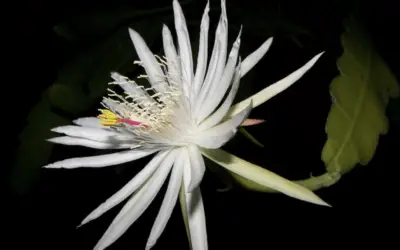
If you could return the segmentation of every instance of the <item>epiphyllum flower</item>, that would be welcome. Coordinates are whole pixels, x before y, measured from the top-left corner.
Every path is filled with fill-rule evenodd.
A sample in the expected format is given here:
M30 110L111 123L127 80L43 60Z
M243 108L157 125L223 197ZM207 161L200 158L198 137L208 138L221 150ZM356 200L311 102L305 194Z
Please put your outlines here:
M162 33L165 58L154 56L138 33L130 29L129 33L141 62L136 62L145 68L146 75L151 87L138 86L135 82L117 73L112 73L113 84L118 85L124 92L120 94L110 89L109 97L102 102L104 108L98 117L81 118L74 121L76 125L56 127L53 131L67 135L50 139L51 142L69 145L75 145L101 149L120 149L124 151L105 155L67 159L45 166L51 168L104 167L132 161L155 153L151 161L129 182L120 190L98 207L83 220L82 225L95 219L130 196L125 205L101 238L94 249L104 249L118 239L139 216L145 211L169 176L168 187L158 215L151 230L146 249L150 249L156 242L167 224L180 193L181 201L193 250L207 249L206 223L202 198L199 185L203 177L205 167L202 154L233 172L262 185L275 189L292 197L322 205L328 205L310 191L264 169L246 162L219 149L234 136L238 128L247 118L252 108L259 105L288 87L300 78L317 60L321 54L316 56L304 66L283 79L238 104L232 106L241 78L261 59L271 45L272 39L268 39L261 47L241 62L239 56L240 32L229 53L227 41L228 24L224 0L221 1L222 12L216 32L214 46L209 63L207 58L208 52L209 4L207 3L201 22L199 50L195 73L193 69L193 61L189 36L183 13L178 2L174 0L173 6L178 45L176 50L169 28L164 25Z

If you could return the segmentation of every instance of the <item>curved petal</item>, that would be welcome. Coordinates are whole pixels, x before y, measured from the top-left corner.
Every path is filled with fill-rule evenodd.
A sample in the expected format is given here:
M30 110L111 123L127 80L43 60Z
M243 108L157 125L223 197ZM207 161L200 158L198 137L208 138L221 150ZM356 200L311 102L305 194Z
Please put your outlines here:
M151 203L156 196L168 175L172 167L173 163L175 159L175 152L171 152L163 161L160 166L154 174L132 197L125 205L118 214L97 244L94 249L97 250L102 250L106 248L113 243L138 219Z
M149 80L153 87L159 92L163 92L166 90L166 86L165 77L163 72L161 68L153 54L150 50L141 36L133 29L129 28L129 33L132 41L134 45L136 51L143 65Z
M202 107L199 112L197 117L198 121L202 121L211 114L220 103L227 91L232 82L233 77L235 72L235 68L237 61L240 47L240 43L241 29L237 38L233 45L226 65L221 78L218 82L213 83L210 90L205 99L205 102L201 105Z
M217 136L235 129L247 118L252 109L253 105L251 99L247 104L245 109L240 112L230 119L218 125L207 130L201 132L201 137L212 136Z
M124 200L146 182L148 179L154 172L160 164L162 160L164 160L169 151L162 151L153 157L153 159L130 181L122 188L94 210L81 222L81 225L85 224L99 217L106 212Z
M194 106L195 115L197 116L201 109L201 106L204 102L213 85L216 84L220 80L223 73L226 62L227 47L228 29L228 24L225 5L225 0L222 0L221 3L222 13L217 28L215 38L214 46L211 58L206 77L203 84L198 97ZM199 122L201 121L196 118Z
M48 139L47 141L58 144L68 145L79 146L87 147L97 149L125 149L129 148L138 147L138 145L136 145L129 143L121 143L115 142L117 143L107 142L102 142L90 140L88 139L80 138L65 136L61 136L63 137L56 137Z
M72 158L63 160L53 163L44 166L44 168L66 168L70 169L82 167L103 167L121 164L127 162L133 161L142 158L151 154L159 150L157 149L143 149L139 148L133 150L97 156L84 157Z
M248 116L252 108L252 103L250 100L250 104L243 110L238 114L232 118L214 127L207 130L201 132L194 138L194 142L198 145L202 147L211 149L218 148L222 146L234 136L237 130L237 128Z
M162 32L163 42L164 52L167 60L168 68L168 78L171 84L178 86L182 89L181 82L181 67L175 47L171 33L167 25L166 26L164 23Z
M267 52L272 44L273 38L270 38L264 42L258 49L244 59L242 65L241 78L256 65L259 61Z
M180 5L178 1L174 0L173 3L173 7L175 23L175 28L177 33L179 48L179 54L181 61L181 66L183 81L183 85L186 86L190 92L193 79L193 60L192 56L191 45L186 23L185 18Z
M221 122L224 117L225 117L231 106L233 102L237 92L239 88L240 78L240 73L241 65L239 60L239 64L237 67L234 80L229 93L228 95L220 107L210 116L206 118L203 122L199 124L199 130L205 130L210 128Z
M190 241L192 250L207 250L208 248L206 222L204 207L201 192L200 187L197 187L190 193L185 192L186 204L189 232L190 230Z
M229 112L228 116L232 117L243 110L246 106L249 100L253 100L254 108L265 102L274 96L285 90L302 77L316 62L321 56L324 52L314 56L314 57L303 66L283 79L265 88L254 95L239 103L232 106Z
M203 178L205 171L205 166L203 158L197 145L191 144L188 148L189 163L187 167L184 169L188 172L187 177L187 184L185 187L185 191L186 189L188 193L190 193L196 188L199 186Z
M207 1L207 4L205 8L201 22L200 32L199 47L198 57L195 76L194 79L193 88L192 103L194 100L194 98L196 98L201 88L205 75L207 66L208 50L208 41L209 19L209 15L208 17L209 9L209 1Z
M167 190L160 209L152 228L145 249L148 250L152 248L156 243L165 228L167 223L171 216L174 207L177 201L181 183L182 183L183 171L184 167L186 167L182 158L178 156L175 161L174 165L168 185Z
M110 141L113 138L122 134L107 130L105 130L100 128L88 127L84 127L71 125L67 125L65 126L61 126L51 129L52 132L61 133L68 135L68 136L77 137L88 139L95 141L104 142Z

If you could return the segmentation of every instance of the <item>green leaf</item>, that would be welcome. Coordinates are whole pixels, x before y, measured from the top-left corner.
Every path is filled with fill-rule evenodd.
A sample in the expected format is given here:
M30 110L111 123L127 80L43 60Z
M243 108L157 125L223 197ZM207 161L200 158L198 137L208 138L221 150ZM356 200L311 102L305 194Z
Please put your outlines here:
M320 205L329 206L329 205L307 188L290 181L268 170L237 157L220 149L206 149L202 148L201 151L204 156L215 162L229 171L252 181L253 182L265 187L270 188L294 198L316 204Z
M394 98L399 96L399 85L386 64L373 48L371 41L356 20L352 19L345 23L346 31L342 35L341 39L344 52L337 63L340 74L331 83L331 94L333 102L326 124L326 131L328 138L322 152L322 159L327 167L327 171L345 173L351 170L357 164L366 165L373 157L379 140L379 136L387 133L389 125L385 112L390 97Z
M40 169L44 164L48 162L53 146L53 144L45 140L53 136L53 134L50 130L51 128L68 123L68 120L56 114L51 111L51 105L48 99L47 90L41 100L31 111L27 119L27 125L19 136L20 144L16 152L13 167L11 182L13 189L17 194L22 195L27 193L38 178Z

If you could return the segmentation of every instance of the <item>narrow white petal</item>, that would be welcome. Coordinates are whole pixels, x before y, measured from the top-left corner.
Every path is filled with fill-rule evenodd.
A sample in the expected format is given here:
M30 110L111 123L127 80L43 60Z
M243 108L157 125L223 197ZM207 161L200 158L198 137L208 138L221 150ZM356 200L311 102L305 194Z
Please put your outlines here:
M221 101L229 87L232 82L232 79L234 74L239 52L240 45L240 41L241 29L237 38L232 47L228 60L227 65L226 65L221 79L217 82L213 83L210 90L207 94L203 104L200 106L202 107L197 115L198 121L202 121L213 112L218 105Z
M159 150L156 149L143 149L139 148L132 150L126 151L97 156L85 157L72 158L63 160L53 163L47 165L43 168L67 168L69 169L83 167L103 167L121 164L139 159L149 155Z
M121 210L119 214L118 214L97 244L94 249L97 250L102 250L106 248L117 240L143 213L151 203L156 196L168 175L172 167L173 163L175 159L175 152L171 152L162 162L159 167L154 174L132 197Z
M141 36L133 29L129 29L129 33L132 41L134 45L136 51L144 67L150 82L155 89L159 92L164 92L166 88L165 76L158 62L153 54L150 50Z
M231 119L227 120L220 124L207 130L201 132L201 136L204 137L211 135L216 136L235 129L247 118L252 109L253 105L251 99L247 104L245 109L244 109L233 117Z
M220 40L221 45L219 49L217 57L218 57L215 73L211 81L211 86L218 83L220 80L223 74L226 63L226 60L228 48L228 22L227 17L225 0L221 0L221 8L222 12L221 17L220 23L221 21L221 28L219 36L220 36Z
M130 181L116 193L113 195L89 214L81 223L81 225L85 224L99 217L106 212L124 200L146 182L148 179L154 172L160 164L162 160L164 160L169 151L163 151L154 156L152 160Z
M200 137L200 136L196 138L195 143L199 145L201 147L209 149L214 149L222 147L224 145L236 134L237 130L235 129L236 130L232 130L219 135L210 136L204 137Z
M119 86L128 94L144 98L150 99L150 97L147 92L144 91L142 87L141 89L134 81L132 81L128 78L116 72L111 72L111 78L113 78L118 85Z
M61 126L51 129L52 132L61 133L68 135L68 136L77 137L88 139L101 142L111 142L114 137L119 135L119 133L99 128L89 127L84 127L71 125L67 125L65 126Z
M99 118L95 117L81 117L83 118L79 118L73 121L74 124L85 127L102 128L108 128L102 125L101 126L101 121Z
M202 154L206 157L230 171L239 175L256 183L276 190L294 198L320 205L329 206L329 205L310 190L300 185L290 181L278 175L263 168L253 164L231 154L219 149L212 150L202 150Z
M243 110L247 104L249 100L253 100L253 106L256 107L265 102L274 96L285 90L298 80L314 65L323 53L323 52L314 57L303 66L283 79L265 88L254 95L239 103L232 106L227 116L233 116Z
M185 18L180 5L178 1L174 0L173 3L173 7L175 23L175 26L177 34L179 47L179 54L181 61L181 67L183 79L183 84L187 86L190 91L193 78L193 61L191 47L190 39L186 23Z
M179 61L176 49L174 45L173 39L171 33L169 29L166 25L163 25L162 35L163 37L163 42L164 52L167 59L168 67L168 73L170 81L172 80L174 83L182 88L181 83L181 68L180 61Z
M189 156L187 148L182 148L182 151L179 157L180 157L183 165L185 165L183 173L184 179L184 183L185 189L186 191L190 183L191 179L191 168Z
M218 148L222 146L227 142L236 134L237 128L248 116L252 108L252 104L250 100L250 102L246 108L232 118L216 126L204 131L200 132L194 139L195 143L202 147L211 149Z
M186 166L185 170L190 168L190 181L188 182L188 186L185 187L185 191L186 189L188 193L194 192L192 191L199 186L203 178L205 170L205 166L203 158L197 145L191 144L188 148L189 162L188 166Z
M209 66L208 67L207 74L202 86L198 97L194 106L195 115L197 114L201 108L201 106L206 98L208 93L213 85L221 78L226 61L227 47L228 26L225 7L225 1L221 1L222 12L216 31L214 45Z
M188 221L190 233L192 250L207 250L208 248L205 213L204 208L200 187L198 187L191 193L185 193Z
M242 66L242 70L241 77L242 77L247 74L247 72L251 70L267 52L272 44L273 39L272 37L267 40L255 51L251 54L246 57L243 61Z
M239 64L236 71L232 86L228 95L221 106L210 116L203 121L199 126L199 130L205 130L210 128L221 122L229 110L233 102L237 92L239 88L240 78L240 62Z
M68 145L79 146L87 147L97 149L122 149L138 147L138 145L136 145L129 143L121 143L115 142L117 143L107 142L102 142L90 140L88 139L80 138L65 136L61 136L63 137L56 137L48 139L47 141L58 144Z
M180 186L182 182L183 170L185 166L182 158L178 156L175 161L168 185L167 190L160 209L158 214L152 227L151 232L146 245L146 250L151 249L156 243L158 239L164 230L169 219L170 218L176 203L180 189Z
M198 57L195 76L193 86L193 94L192 98L196 98L201 88L204 79L207 66L208 48L208 41L209 19L209 15L208 17L209 9L209 1L207 1L207 4L205 8L201 22L200 32L199 47Z
M122 115L129 112L126 108L115 101L108 98L103 98L102 103L103 104L111 111L114 113L121 115Z

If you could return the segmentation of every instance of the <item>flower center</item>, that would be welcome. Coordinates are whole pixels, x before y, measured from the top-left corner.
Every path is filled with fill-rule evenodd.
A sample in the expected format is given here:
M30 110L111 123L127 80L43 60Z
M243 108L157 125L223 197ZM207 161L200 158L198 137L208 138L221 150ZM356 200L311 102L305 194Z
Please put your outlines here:
M160 79L160 83L151 81L152 87L149 88L139 85L134 81L115 72L110 75L115 81L108 83L111 85L118 85L123 90L121 94L109 88L108 89L108 97L103 98L102 105L106 109L99 109L100 113L99 117L102 125L114 127L118 128L123 127L133 130L137 133L147 134L154 131L158 132L171 125L174 116L181 107L182 101L181 91L177 83L171 77L167 70L172 65L167 65L166 61L156 55L164 75L156 76ZM139 75L138 78L150 78L146 75ZM142 66L141 61L135 61L134 63Z

